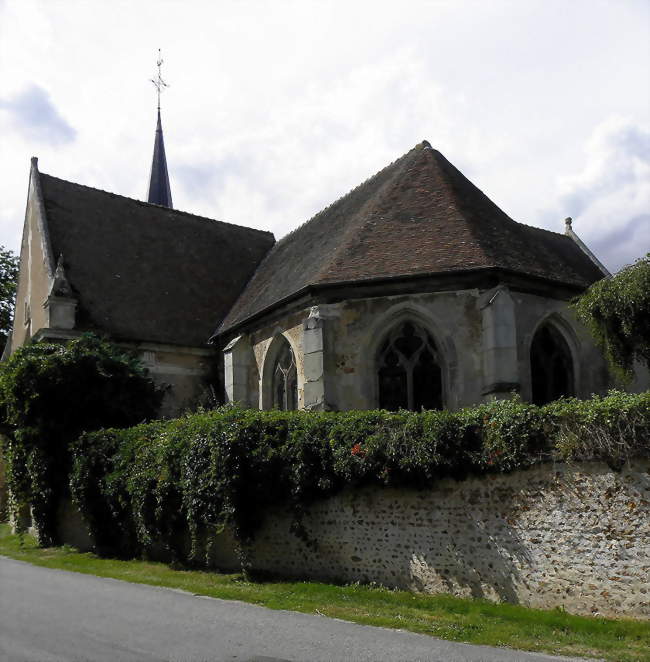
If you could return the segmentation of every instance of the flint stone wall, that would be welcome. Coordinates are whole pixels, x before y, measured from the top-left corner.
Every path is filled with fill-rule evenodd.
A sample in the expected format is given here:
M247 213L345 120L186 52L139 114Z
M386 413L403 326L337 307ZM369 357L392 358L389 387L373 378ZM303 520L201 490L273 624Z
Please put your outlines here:
M351 582L376 582L386 586L432 593L444 592L542 608L562 607L574 613L650 619L650 460L636 460L616 473L602 463L546 464L526 471L473 478L463 481L443 480L436 489L421 492L375 488L352 490L312 506L303 521L309 537L318 543L312 550L290 532L291 515L277 511L270 513L248 552L254 569L283 576ZM232 538L223 533L218 540L215 564L225 569L238 569Z

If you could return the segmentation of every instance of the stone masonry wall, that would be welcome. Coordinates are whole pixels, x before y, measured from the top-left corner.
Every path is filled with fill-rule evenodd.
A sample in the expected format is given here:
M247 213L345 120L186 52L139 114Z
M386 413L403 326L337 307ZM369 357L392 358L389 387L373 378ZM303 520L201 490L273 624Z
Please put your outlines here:
M406 320L411 320L427 329L437 346L441 362L444 408L453 410L496 398L509 397L513 390L520 392L524 400L531 400L530 348L535 332L543 321L551 322L566 340L573 358L575 396L588 399L593 393L605 393L612 384L606 363L585 329L578 324L566 301L514 291L504 287L480 291L476 289L354 299L309 307L279 316L269 323L241 336L250 347L235 360L240 371L246 364L249 375L235 377L235 368L226 373L228 400L266 409L271 408L269 392L275 354L270 350L274 339L281 335L290 342L296 358L299 408L341 410L378 408L377 353L389 330ZM647 389L647 380L634 389ZM248 393L236 389L246 383Z
M445 592L543 608L562 607L574 613L650 618L650 460L638 460L616 473L602 463L550 464L507 475L493 475L461 481L443 480L436 489L422 492L375 488L349 491L313 506L303 520L309 536L318 542L316 549L310 549L290 532L291 517L278 511L270 514L250 550L253 568L286 576L350 582L359 581L432 593ZM215 563L223 567L236 566L231 537L221 535Z

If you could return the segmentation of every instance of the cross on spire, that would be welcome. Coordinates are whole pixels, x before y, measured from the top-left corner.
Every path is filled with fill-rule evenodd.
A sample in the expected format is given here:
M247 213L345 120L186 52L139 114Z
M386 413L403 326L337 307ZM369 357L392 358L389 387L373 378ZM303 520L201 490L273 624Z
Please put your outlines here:
M157 64L158 72L156 79L150 79L152 83L153 83L157 90L157 108L160 112L160 97L161 93L165 88L170 86L162 79L161 72L161 68L164 61L161 55L161 49L158 49L158 58L156 64Z
M172 200L165 151L162 128L160 110L160 93L169 85L162 79L161 72L161 68L163 61L161 56L160 49L158 49L158 58L157 62L158 74L156 79L150 79L156 88L158 101L157 110L157 122L151 171L150 176L149 187L147 195L147 201L151 203L167 207L172 208Z

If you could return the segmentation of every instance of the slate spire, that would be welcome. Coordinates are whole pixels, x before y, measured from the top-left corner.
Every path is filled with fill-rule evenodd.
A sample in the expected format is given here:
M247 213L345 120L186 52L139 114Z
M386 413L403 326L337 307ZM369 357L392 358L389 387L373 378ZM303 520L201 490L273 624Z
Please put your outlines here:
M158 108L157 121L153 155L147 201L152 203L171 208L173 208L165 151L162 127L161 122L160 108Z
M157 63L158 71L157 78L151 80L157 90L157 122L152 163L148 193L147 198L148 202L171 208L173 207L166 159L161 121L160 106L160 95L162 90L169 85L161 78L161 67L163 62L159 48L159 53Z

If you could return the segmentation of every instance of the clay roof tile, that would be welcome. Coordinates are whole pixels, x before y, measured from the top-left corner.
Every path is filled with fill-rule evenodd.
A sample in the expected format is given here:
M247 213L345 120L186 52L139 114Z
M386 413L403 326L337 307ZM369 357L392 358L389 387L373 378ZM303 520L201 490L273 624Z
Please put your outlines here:
M578 287L586 287L604 275L570 237L521 224L510 218L441 154L424 141L278 242L260 265L222 324L220 332L225 331L309 286L428 274L442 274L460 270L492 268L505 269Z

